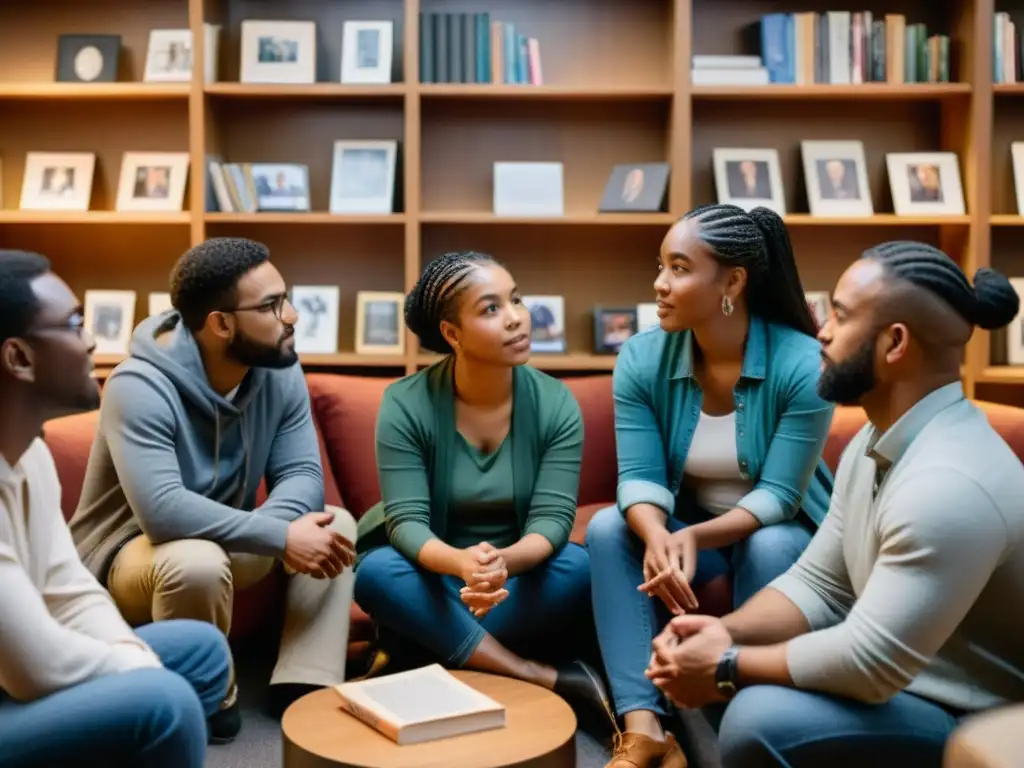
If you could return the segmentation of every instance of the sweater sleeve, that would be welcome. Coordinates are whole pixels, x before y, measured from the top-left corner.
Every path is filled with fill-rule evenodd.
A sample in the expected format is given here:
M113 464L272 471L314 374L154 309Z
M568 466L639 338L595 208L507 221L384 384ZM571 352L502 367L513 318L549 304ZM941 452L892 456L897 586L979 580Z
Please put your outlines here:
M553 415L553 427L550 431L550 437L540 461L539 469L536 477L524 534L535 533L541 535L549 541L556 552L568 542L575 519L577 506L584 431L581 412L575 397L565 389L560 405Z
M378 472L388 539L394 547L412 562L416 562L420 550L426 542L436 537L430 527L430 491L429 478L421 444L416 435L415 422L406 405L395 398L390 391L386 389L379 410L375 437Z

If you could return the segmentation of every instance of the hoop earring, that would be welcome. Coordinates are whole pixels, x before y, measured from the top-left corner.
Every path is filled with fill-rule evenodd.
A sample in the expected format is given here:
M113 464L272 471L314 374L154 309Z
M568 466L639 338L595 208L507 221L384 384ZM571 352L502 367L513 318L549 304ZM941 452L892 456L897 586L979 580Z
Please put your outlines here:
M734 307L733 303L729 296L725 295L722 300L722 304L721 306L722 312L725 316L729 316L733 313Z

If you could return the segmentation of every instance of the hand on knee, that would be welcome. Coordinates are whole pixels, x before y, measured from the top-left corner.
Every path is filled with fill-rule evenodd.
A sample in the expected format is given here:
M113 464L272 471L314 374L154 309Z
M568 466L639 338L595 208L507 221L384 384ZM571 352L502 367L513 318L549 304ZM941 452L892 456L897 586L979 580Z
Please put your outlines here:
M347 527L351 517L346 511L333 506L329 511L307 513L291 522L288 527L284 553L282 558L285 565L291 572L309 575L318 578L336 578L346 569L353 566L355 561L354 538L350 539L340 531L340 527Z

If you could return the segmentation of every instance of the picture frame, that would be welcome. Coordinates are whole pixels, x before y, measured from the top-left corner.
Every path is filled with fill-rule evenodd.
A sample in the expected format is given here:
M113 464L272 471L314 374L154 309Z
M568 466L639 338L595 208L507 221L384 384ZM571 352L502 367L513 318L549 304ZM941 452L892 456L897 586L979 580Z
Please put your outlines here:
M116 355L127 355L134 324L136 292L127 290L87 290L85 294L84 307L84 315L85 325L95 341L95 354Z
M965 215L965 209L958 155L953 152L917 152L913 153L890 153L885 155L895 213L899 216L930 215Z
M148 316L160 315L173 309L170 292L150 292L148 295Z
M820 330L827 321L831 312L831 300L828 291L806 291L805 295L811 314L815 321L817 328Z
M801 151L811 216L834 217L871 217L874 213L871 191L867 174L864 146L863 141L822 141L806 140L801 142Z
M290 300L299 315L295 327L295 350L300 354L332 354L338 351L340 292L338 285L296 285L292 287Z
M493 174L493 212L495 216L518 217L560 217L564 215L564 168L562 162L495 162Z
M713 153L713 165L717 199L719 203L734 204L747 212L759 206L775 211L780 216L786 215L786 210L778 150L767 148L714 148Z
M389 354L400 355L404 353L405 345L405 336L403 318L404 294L400 292L357 291L357 308L355 349L358 354Z
M645 302L637 305L637 333L642 332L654 327L660 327L660 319L657 314L657 302Z
M623 307L610 307L596 306L593 311L594 329L593 349L596 354L617 354L626 340L638 332L637 317L638 313L636 305Z
M122 44L122 36L113 34L64 34L58 36L56 74L56 82L91 83L110 83L116 81Z
M309 167L302 164L252 163L250 169L256 193L257 211L285 211L306 212L310 211Z
M188 152L125 152L123 156L115 210L132 212L151 211L179 211L183 210L185 190L187 183L190 157Z
M1011 143L1011 158L1018 215L1024 216L1024 141Z
M241 22L241 48L240 81L246 83L283 84L311 84L316 82L316 23L311 21L294 21L246 20Z
M1010 283L1021 299L1021 309L1007 328L1007 364L1012 365L1024 365L1024 277L1010 278Z
M387 84L392 82L394 55L394 21L345 21L343 27L340 82L348 84Z
M191 29L153 29L150 33L143 79L146 82L191 82L194 65L194 47ZM215 81L218 68L220 25L204 23L204 80L208 83Z
M564 297L559 295L528 295L521 298L529 312L531 323L531 352L546 353L565 353L566 347Z
M331 185L330 210L331 214L389 214L394 212L396 195L396 174L398 154L398 142L393 140L337 140L334 145Z
M599 205L599 211L611 213L640 212L664 212L666 208L670 167L668 163L636 163L613 165Z
M88 211L90 207L96 157L95 153L77 152L56 153L52 152L28 152L26 158L20 203L21 210Z

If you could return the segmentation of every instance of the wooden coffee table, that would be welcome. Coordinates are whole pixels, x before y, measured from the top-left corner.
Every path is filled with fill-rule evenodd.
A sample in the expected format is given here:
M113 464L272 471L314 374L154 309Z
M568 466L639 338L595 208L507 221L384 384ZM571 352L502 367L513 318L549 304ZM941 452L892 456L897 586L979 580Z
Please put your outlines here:
M577 721L573 711L560 697L541 687L510 678L477 672L457 670L452 673L462 681L506 706L506 727L412 745L400 746L343 710L337 693L331 689L320 690L300 698L287 709L282 719L284 768L511 768L515 766L534 768L576 768L575 735Z

